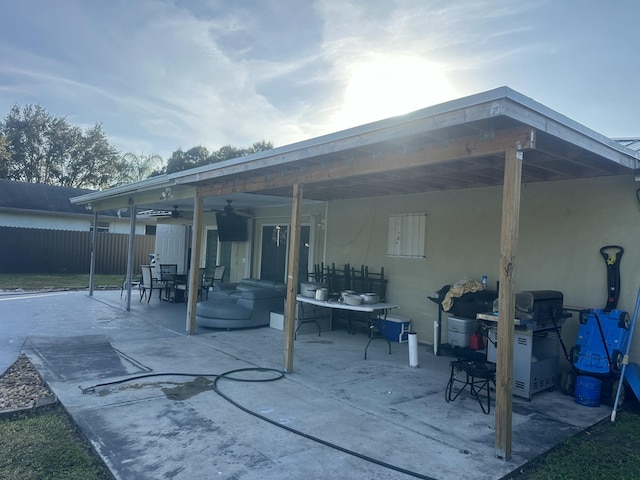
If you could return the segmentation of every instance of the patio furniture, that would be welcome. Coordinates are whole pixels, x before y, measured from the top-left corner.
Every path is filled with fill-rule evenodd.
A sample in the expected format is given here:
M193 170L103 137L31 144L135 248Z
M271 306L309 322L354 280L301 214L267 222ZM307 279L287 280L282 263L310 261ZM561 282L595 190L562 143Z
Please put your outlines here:
M215 284L222 284L224 280L224 276L226 269L226 265L219 265L215 267L213 276L204 276L202 285L202 289L205 293L205 299L208 299L208 295L209 291L213 288Z
M344 302L339 302L331 300L324 301L298 294L295 299L302 308L305 304L314 306L314 317L307 320L303 312L303 319L298 321L298 325L295 331L295 335L302 324L307 323L315 322L318 327L320 334L320 327L317 321L315 308L318 307L330 309L331 317L331 323L335 313L342 312L352 313L357 312L365 315L368 319L369 325L377 325L379 319L385 319L389 309L399 308L399 305L383 302L355 305L350 305ZM365 348L364 357L366 361L368 347L374 339L379 338L387 341L389 348L389 353L391 353L391 346L389 340L383 335L377 335L377 329L370 328L370 334L368 342Z
M196 323L201 326L226 329L268 326L270 322L270 312L283 312L286 292L286 285L282 283L253 279L243 279L240 283L220 284L215 285L208 300L199 302L196 307Z
M386 293L388 281L385 277L384 271L384 267L381 267L379 272L375 272L369 271L369 268L365 266L365 270L366 292L374 293L378 295L381 301L386 301Z
M371 291L368 290L367 279L365 272L365 266L361 265L360 269L358 270L352 267L350 275L350 289L355 291L359 293L366 293Z
M386 302L386 292L388 280L384 276L384 267L381 268L379 273L370 272L368 266L362 265L359 271L352 268L350 277L351 283L351 289L359 293L372 293L378 296L379 302ZM377 326L372 324L369 316L360 314L354 314L347 318L348 324L347 328L353 334L355 334L355 322L365 323L368 328L368 332L370 339L374 334L378 334L377 330Z
M351 289L350 271L351 269L348 263L343 266L342 269L336 268L335 263L332 263L331 267L326 267L326 272L325 277L327 281L330 293L336 294L342 292L342 291Z
M142 279L139 284L140 296L140 302L144 296L147 296L147 303L149 303L154 288L159 290L159 299L161 298L161 294L162 290L166 288L166 283L160 281L154 278L152 274L152 267L148 265L141 265Z
M175 301L175 295L172 296L171 294L174 289L176 283L177 269L177 264L160 264L158 274L159 278L159 282L164 283L165 287L165 301Z
M140 272L132 276L131 281L131 285L132 289L135 288L139 288L139 285L142 279L142 273ZM127 281L127 277L125 276L122 283L121 288L121 297L122 297L125 290L127 290L128 285Z
M184 301L187 297L188 289L188 283L189 281L188 276L185 276L183 281L175 281L174 283L174 302L180 301ZM202 293L204 289L203 283L204 281L205 268L199 268L198 275L198 299L202 299ZM175 293L180 292L182 300L178 300L178 296Z
M314 264L314 271L308 273L308 282L322 283L323 284L327 282L325 270L324 263Z
M262 326L253 321L253 309L238 304L234 301L229 299L218 301L208 301L198 302L196 309L196 322L199 326L211 328L222 328L229 329Z
M468 387L470 395L477 400L484 414L490 413L491 398L490 395L492 382L495 388L495 365L481 361L477 361L465 359L459 359L450 362L451 370L450 377L445 390L445 399L447 403L455 401L462 392ZM486 392L486 405L484 398Z

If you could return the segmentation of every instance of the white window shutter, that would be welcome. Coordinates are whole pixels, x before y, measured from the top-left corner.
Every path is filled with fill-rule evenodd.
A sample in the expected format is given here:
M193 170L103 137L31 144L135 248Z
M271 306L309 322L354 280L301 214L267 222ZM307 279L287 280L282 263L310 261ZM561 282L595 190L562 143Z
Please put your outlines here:
M426 213L417 213L413 214L406 214L390 215L389 219L387 255L395 257L420 258L425 258L426 220Z

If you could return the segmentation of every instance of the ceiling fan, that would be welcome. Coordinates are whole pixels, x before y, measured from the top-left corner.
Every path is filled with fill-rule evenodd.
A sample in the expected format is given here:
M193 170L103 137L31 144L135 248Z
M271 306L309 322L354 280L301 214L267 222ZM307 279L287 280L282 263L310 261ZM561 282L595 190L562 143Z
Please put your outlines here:
M236 215L243 216L251 218L252 216L250 212L235 209L231 204L233 200L226 200L227 203L222 210L218 210L214 209L214 211L218 212L223 215L230 216Z
M178 218L182 217L182 211L181 213L178 209L178 205L174 205L174 207L172 211L171 212L171 217L174 218Z

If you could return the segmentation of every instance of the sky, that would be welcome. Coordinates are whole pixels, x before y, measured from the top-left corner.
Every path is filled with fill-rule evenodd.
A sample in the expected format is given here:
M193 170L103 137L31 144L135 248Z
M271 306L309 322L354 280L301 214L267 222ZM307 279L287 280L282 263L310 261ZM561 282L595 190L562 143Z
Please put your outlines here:
M401 114L505 85L588 127L612 138L640 136L640 37L637 29L640 1L561 0L148 0L0 0L0 119L4 119L12 105L40 104L49 112L85 129L100 122L110 142L123 153L160 154L165 160L176 150L202 145L211 150L227 145L246 147L262 139L280 146Z

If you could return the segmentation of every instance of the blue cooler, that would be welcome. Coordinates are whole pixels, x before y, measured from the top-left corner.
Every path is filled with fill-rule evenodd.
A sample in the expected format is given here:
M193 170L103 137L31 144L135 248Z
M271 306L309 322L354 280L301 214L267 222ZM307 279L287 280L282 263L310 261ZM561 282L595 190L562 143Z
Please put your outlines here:
M410 319L403 317L393 317L389 316L385 319L379 318L377 328L384 337L391 341L401 343L408 341L408 334L410 331L411 323Z

